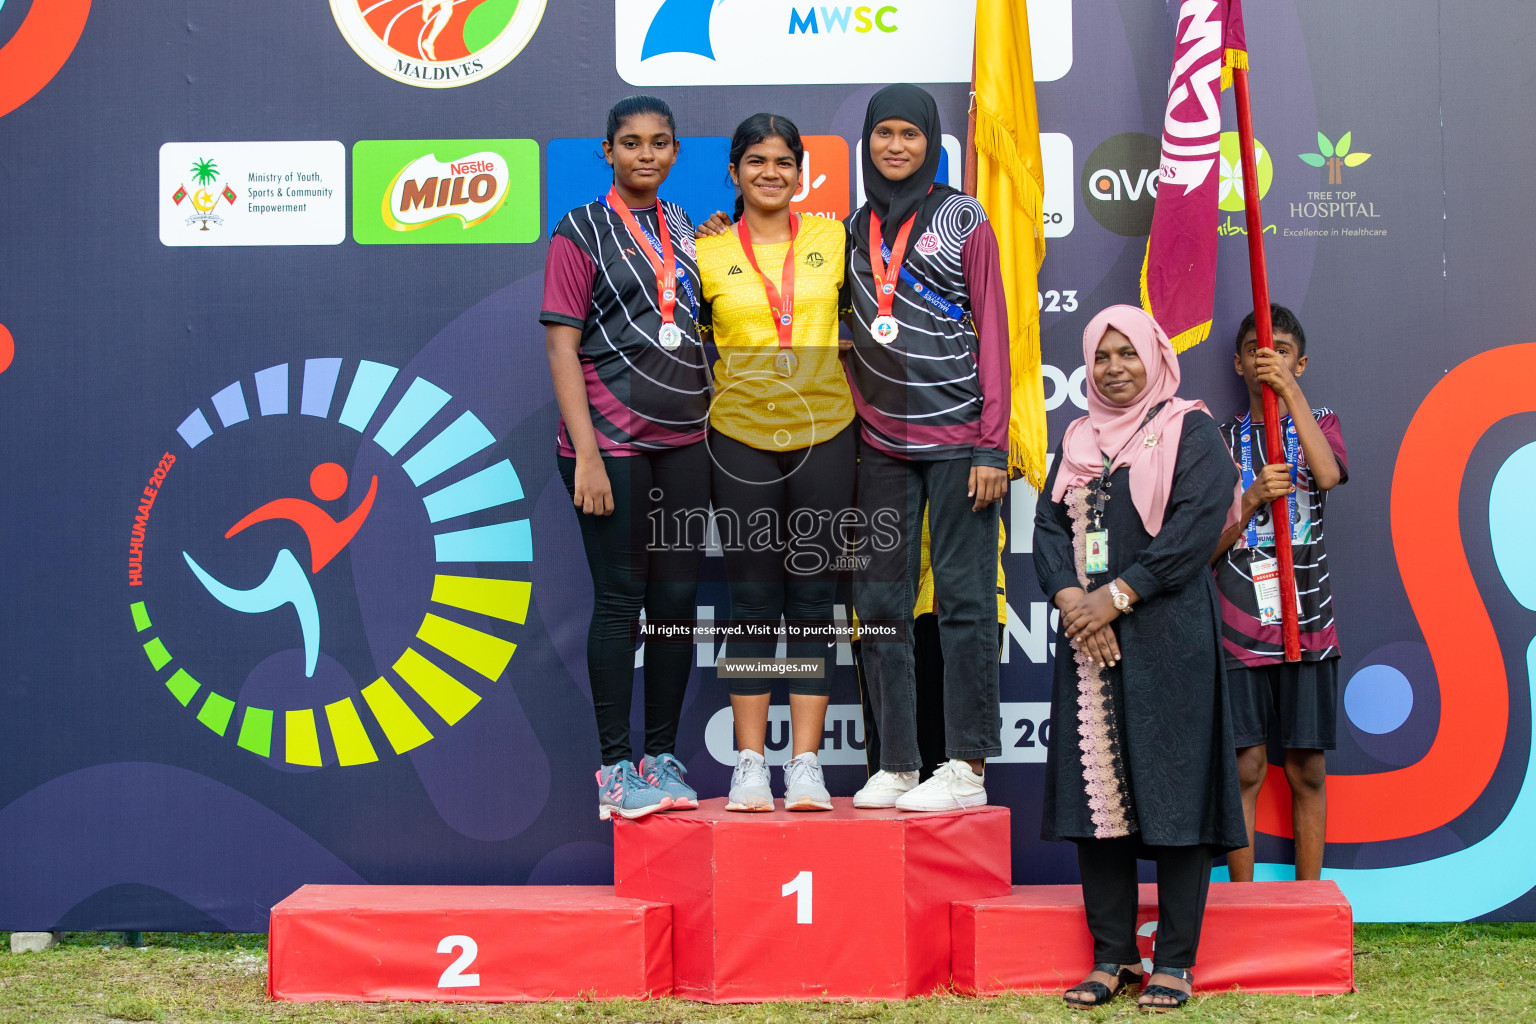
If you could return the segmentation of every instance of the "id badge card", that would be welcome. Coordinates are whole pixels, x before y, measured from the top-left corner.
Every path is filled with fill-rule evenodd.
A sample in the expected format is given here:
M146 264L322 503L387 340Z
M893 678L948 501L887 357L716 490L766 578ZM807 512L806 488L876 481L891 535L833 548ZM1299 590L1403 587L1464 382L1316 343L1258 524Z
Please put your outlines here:
M1277 559L1270 557L1257 557L1250 565L1255 592L1260 625L1280 625L1282 621L1280 605L1279 566ZM1298 589L1296 600L1298 619L1301 613L1300 594Z
M1277 625L1281 623L1279 575L1278 560L1270 557L1260 557L1253 560L1250 567L1256 599L1259 620L1262 625Z
M1108 532L1104 530L1095 530L1086 532L1084 541L1085 557L1085 573L1090 574L1099 574L1108 572Z

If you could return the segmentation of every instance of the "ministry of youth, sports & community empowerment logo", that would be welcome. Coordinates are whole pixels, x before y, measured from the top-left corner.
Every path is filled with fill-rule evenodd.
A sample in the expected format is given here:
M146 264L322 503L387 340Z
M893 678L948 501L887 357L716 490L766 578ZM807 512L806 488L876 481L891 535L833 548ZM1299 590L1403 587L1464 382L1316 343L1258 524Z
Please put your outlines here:
M318 358L267 368L219 391L183 419L140 493L128 540L128 612L154 678L207 729L280 767L365 764L415 749L460 721L503 676L516 647L510 636L527 615L532 542L528 520L514 510L524 494L511 460L497 457L495 438L475 413L428 380L367 359L345 368L341 358Z
M428 88L449 88L468 84L494 73L515 58L532 38L544 14L545 0L331 0L331 11L342 34L357 55L383 74L402 83Z

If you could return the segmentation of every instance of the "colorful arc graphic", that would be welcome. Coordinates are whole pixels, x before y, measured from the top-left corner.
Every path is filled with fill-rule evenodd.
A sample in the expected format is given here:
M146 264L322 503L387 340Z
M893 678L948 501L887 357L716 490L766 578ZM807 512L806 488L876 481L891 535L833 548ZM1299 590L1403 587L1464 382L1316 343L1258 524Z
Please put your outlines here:
M338 764L355 765L378 761L379 736L398 755L432 740L435 730L456 724L481 700L479 692L459 677L498 681L517 647L512 641L460 621L463 612L521 625L526 617L531 588L527 581L464 574L477 564L531 563L533 543L527 518L511 518L468 528L454 524L463 515L506 507L524 496L512 462L503 459L443 486L438 478L492 445L495 439L477 416L467 410L427 440L400 467L414 484L432 525L437 566L430 598L433 609L424 613L414 639L456 665L450 672L410 644L385 672L360 691L361 705L349 697L320 707L285 710L240 706L180 666L157 632L145 601L130 604L133 623L152 668L183 707L196 708L196 719L221 737L234 729L238 747L300 767L323 764L322 729L328 734ZM333 421L367 435L393 457L419 436L452 396L423 378L415 377L392 407L380 408L399 371L397 367L361 360ZM301 370L299 415L332 419L342 359L306 359ZM258 416L289 415L290 366L283 363L254 374L256 412ZM210 397L219 429L252 419L246 386L239 380ZM214 437L217 428L202 408L197 408L176 429L188 451ZM427 722L401 694L410 691L442 724ZM274 750L275 722L282 715L282 749Z
M1536 343L1496 349L1473 357L1447 373L1427 396L1408 426L1394 471L1391 500L1393 538L1402 581L1434 663L1440 687L1440 723L1433 745L1419 762L1401 769L1369 775L1328 776L1328 843L1376 842L1421 834L1448 823L1469 808L1485 790L1503 751L1509 717L1508 678L1499 642L1466 558L1458 514L1465 468L1480 437L1498 421L1536 408L1523 392L1503 386L1511 366L1536 358ZM1271 766L1259 799L1257 829L1270 834L1289 838L1291 794L1282 770ZM1422 487L1423 474L1430 467L1441 476L1434 487Z
M36 0L13 36L0 50L0 117L11 112L35 96L62 68L72 53L84 29L89 14L90 0Z

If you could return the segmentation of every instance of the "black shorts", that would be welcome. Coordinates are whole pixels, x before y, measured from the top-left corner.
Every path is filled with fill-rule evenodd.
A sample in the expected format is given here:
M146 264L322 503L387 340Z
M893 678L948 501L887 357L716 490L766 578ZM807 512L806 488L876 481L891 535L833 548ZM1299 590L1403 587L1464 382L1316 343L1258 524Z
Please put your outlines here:
M1270 736L1272 721L1278 720L1280 745L1288 749L1314 749L1331 750L1336 748L1338 685L1338 658L1330 658L1322 661L1290 663L1252 668L1228 668L1228 673L1235 746L1241 748L1265 744Z

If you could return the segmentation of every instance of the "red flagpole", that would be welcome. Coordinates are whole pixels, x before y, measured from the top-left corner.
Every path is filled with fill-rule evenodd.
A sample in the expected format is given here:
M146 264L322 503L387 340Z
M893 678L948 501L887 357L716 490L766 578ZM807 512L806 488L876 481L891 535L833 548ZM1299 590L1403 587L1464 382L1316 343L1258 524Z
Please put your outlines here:
M1258 345L1272 350L1273 338L1254 140L1246 69L1234 67L1235 103L1239 132L1253 303ZM1284 651L1287 663L1301 661L1288 497L1281 497L1273 502L1271 508L1278 563ZM1285 462L1285 457L1275 392L1266 384L1262 395L1265 429L1267 463Z

